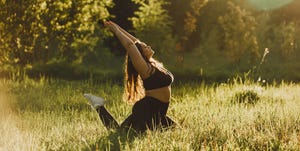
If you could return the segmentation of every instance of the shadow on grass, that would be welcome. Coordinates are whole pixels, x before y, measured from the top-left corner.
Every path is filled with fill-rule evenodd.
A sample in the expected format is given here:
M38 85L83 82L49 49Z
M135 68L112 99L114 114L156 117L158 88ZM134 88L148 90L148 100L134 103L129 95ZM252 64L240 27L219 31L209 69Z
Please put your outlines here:
M111 131L106 135L99 138L98 139L95 143L90 145L89 148L82 149L85 150L94 150L98 151L107 150L116 150L116 151L120 150L124 150L125 146L127 148L132 148L132 143L135 139L136 138L140 138L144 136L144 134L138 133L133 130L123 131L125 130L114 130L116 131Z
M126 150L130 149L134 146L132 146L135 139L139 139L144 137L148 134L147 133L146 131L140 132L138 132L133 129L129 129L123 130L125 129L121 129L117 130L113 130L109 131L108 135L104 135L98 138L98 140L83 150L91 150L95 151L111 150L113 151ZM150 131L163 132L170 130L174 130L175 128L175 126L172 126L168 127L161 127L153 129ZM176 127L180 128L178 125Z

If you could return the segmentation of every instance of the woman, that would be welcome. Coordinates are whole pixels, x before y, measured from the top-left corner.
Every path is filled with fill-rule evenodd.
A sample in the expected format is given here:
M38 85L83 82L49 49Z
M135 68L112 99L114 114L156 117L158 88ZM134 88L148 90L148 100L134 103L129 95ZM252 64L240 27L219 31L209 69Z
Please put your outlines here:
M99 114L101 120L108 129L112 128L114 129L119 128L129 130L127 129L132 129L138 132L143 132L148 129L152 130L165 128L174 127L175 123L168 117L166 115L171 95L171 84L173 81L173 75L163 67L161 63L152 58L154 52L151 47L140 41L113 22L109 21L103 23L120 41L127 51L125 67L125 90L124 92L129 102L135 102L132 111L132 113L120 126L104 107L105 101L100 97L89 94L84 94L84 95Z

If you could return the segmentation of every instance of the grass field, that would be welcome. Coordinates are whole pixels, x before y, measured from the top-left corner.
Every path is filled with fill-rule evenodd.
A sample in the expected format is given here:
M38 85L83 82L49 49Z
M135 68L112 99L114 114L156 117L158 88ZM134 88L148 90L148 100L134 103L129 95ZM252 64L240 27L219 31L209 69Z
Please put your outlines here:
M88 92L104 97L108 101L107 108L120 123L131 111L131 106L122 101L122 85L109 81L102 83L94 83L90 81L66 82L68 81L42 79L38 81L27 79L21 82L14 80L1 79L0 84L0 150L178 150L182 151L189 150L300 150L300 85L291 83L275 83L262 86L249 80L242 82L236 79L231 82L218 84L190 83L173 85L173 97L167 114L172 117L182 126L180 127L162 132L148 132L141 136L133 137L116 131L107 131L100 121L96 112L90 108L82 94Z

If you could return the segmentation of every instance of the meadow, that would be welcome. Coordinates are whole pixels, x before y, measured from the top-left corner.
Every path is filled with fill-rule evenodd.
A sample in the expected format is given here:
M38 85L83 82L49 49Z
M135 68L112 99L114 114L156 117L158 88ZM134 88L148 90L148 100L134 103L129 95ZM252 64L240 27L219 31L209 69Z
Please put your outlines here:
M156 131L148 131L143 135L133 137L128 134L115 131L107 131L99 119L97 114L87 103L82 93L91 93L103 97L108 101L106 107L118 121L122 122L131 111L131 105L122 101L123 85L110 80L103 82L95 82L91 80L81 81L67 81L42 78L38 80L26 78L21 81L13 79L0 79L0 150L178 150L182 151L195 150L300 150L300 84L288 82L275 82L268 84L261 84L248 79L235 78L225 83L215 83L207 84L203 82L174 83L172 92L173 96L170 105L168 114L179 123L180 127L162 132Z

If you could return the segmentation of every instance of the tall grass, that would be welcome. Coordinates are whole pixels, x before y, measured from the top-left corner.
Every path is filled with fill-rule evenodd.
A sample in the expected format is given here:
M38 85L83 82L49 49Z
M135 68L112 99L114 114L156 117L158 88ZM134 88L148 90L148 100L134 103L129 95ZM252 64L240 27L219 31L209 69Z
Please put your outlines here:
M172 117L179 123L180 127L162 132L148 132L144 135L133 137L128 134L115 131L107 131L100 121L96 112L90 108L82 94L88 92L104 97L108 101L107 108L120 123L131 113L131 107L121 100L123 89L121 85L109 81L105 83L97 84L90 81L70 82L59 80L51 80L43 79L36 81L27 78L22 81L0 79L0 98L1 102L0 119L0 130L2 137L0 137L0 150L300 150L300 85L286 82L263 85L248 80L244 81L236 79L227 83L207 85L203 83L196 83L174 84L172 100L167 114ZM258 99L253 103L243 102L232 102L242 92L249 92L257 95Z

